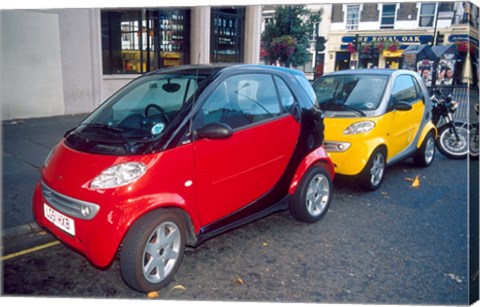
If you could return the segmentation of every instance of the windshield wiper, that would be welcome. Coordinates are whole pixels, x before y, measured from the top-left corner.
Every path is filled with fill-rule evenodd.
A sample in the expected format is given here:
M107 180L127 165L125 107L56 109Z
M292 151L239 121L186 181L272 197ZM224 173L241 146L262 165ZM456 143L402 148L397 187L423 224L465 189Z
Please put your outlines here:
M133 143L128 141L128 139L123 135L124 129L123 129L119 127L114 127L107 124L97 123L82 123L81 126L84 126L88 128L93 128L97 130L95 131L101 132L112 132L119 137L123 141L125 149L130 153L133 149Z
M367 116L367 114L361 110L355 107L353 107L349 105L340 103L337 103L330 101L329 102L320 104L321 108L323 106L322 110L337 110L341 109L346 110L353 111L360 115L360 116L365 117Z
M95 123L84 123L80 125L89 127L96 128L109 131L114 132L117 134L122 135L120 134L125 130L119 127L114 127L107 124Z
M342 104L344 105L341 105L342 108L354 111L355 112L356 112L363 117L366 117L366 113L355 107L349 106L351 105Z

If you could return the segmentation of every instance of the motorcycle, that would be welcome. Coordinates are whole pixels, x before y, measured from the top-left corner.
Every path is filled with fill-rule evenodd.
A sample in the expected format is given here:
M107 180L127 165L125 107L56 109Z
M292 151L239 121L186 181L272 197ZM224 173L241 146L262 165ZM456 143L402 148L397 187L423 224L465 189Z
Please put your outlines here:
M431 98L432 104L432 121L438 129L438 136L436 142L436 144L440 152L447 157L453 159L462 159L467 157L469 150L469 130L468 123L464 122L458 122L454 121L453 116L458 107L458 102L454 101L452 94L444 95L438 89Z
M477 160L479 157L479 124L478 120L479 112L479 103L475 103L475 109L477 117L477 121L473 123L470 124L470 157L473 159Z

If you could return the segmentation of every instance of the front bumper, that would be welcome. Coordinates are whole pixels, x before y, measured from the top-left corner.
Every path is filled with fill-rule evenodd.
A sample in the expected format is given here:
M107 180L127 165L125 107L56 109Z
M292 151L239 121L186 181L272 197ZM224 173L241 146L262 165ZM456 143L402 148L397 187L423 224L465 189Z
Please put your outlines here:
M84 219L76 217L72 214L68 214L65 210L58 210L58 205L45 197L42 192L42 184L38 183L35 188L33 200L33 213L36 223L41 227L49 231L61 241L70 246L88 258L95 266L102 267L108 266L112 261L120 243L123 233L121 230L116 228L112 222L114 212L105 210L99 209L95 217L91 219ZM58 227L45 217L44 208L45 204L72 219L74 223L75 233L76 234L72 235Z
M338 141L326 140L324 141L326 150L332 161L335 169L335 173L343 175L354 176L360 174L368 162L370 156L374 149L378 147L381 143L381 140L375 139L370 140L352 141Z

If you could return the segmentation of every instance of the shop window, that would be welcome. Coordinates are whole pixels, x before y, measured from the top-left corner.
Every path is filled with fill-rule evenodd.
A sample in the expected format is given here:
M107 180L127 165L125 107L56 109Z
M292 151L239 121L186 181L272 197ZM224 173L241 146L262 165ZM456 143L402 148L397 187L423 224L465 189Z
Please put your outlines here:
M360 5L348 5L347 8L346 22L346 26L347 30L356 30L358 29L360 12Z
M103 74L139 74L165 67L182 65L188 63L189 55L188 10L169 9L155 10L102 10L101 14L102 32L102 48Z
M396 4L383 4L382 10L381 25L381 29L392 29L394 28L395 18L396 8Z
M211 52L210 59L212 63L238 63L243 62L243 38L245 8L212 8L211 35Z
M419 20L419 26L422 27L432 27L434 23L436 8L436 3L425 3L421 5Z

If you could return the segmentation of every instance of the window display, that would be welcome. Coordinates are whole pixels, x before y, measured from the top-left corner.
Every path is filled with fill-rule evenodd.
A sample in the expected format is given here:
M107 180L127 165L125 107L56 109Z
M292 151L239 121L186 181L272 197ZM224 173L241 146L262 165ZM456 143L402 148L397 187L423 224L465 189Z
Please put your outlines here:
M189 47L188 42L189 32L188 19L189 10L178 9L144 10L104 10L101 15L102 27L103 74L139 74L165 67L176 66L188 63L188 57Z

